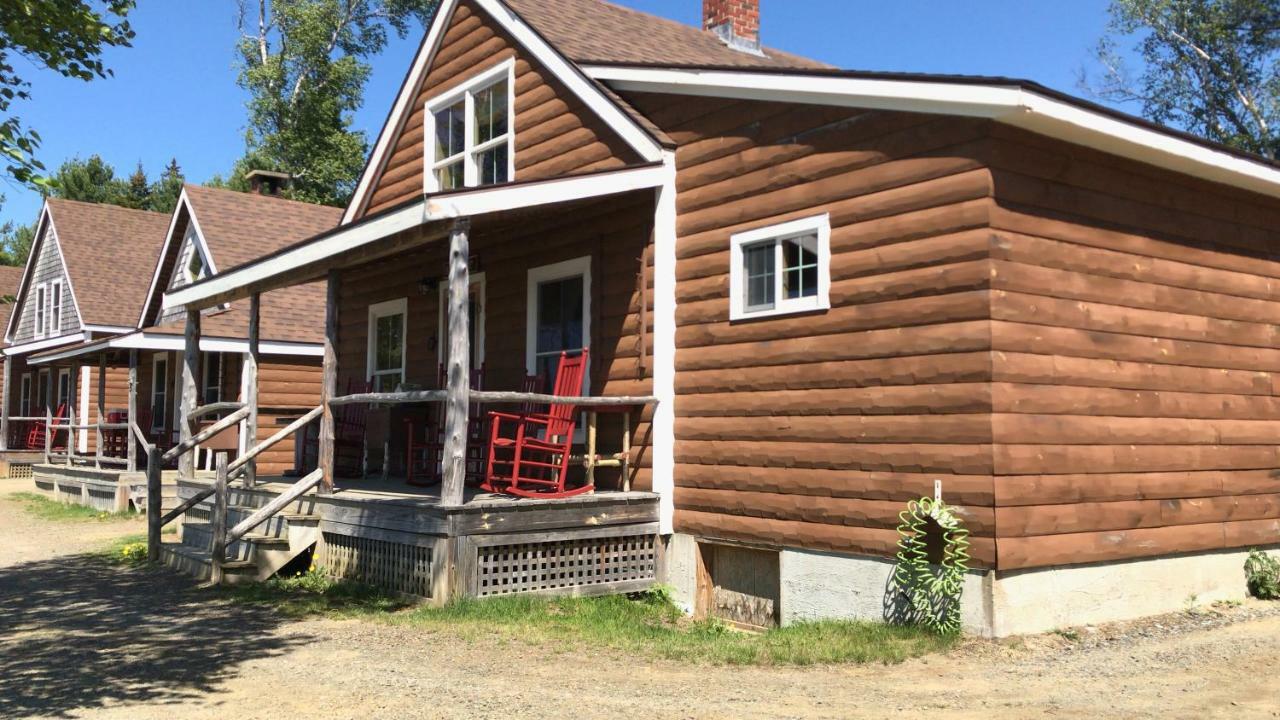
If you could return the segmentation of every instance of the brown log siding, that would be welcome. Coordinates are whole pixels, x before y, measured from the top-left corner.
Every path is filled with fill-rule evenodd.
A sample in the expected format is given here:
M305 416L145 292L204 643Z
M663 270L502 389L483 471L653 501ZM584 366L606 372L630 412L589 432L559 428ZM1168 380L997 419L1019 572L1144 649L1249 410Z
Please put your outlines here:
M639 161L638 156L590 110L498 26L467 0L459 3L437 53L410 106L410 112L373 187L365 213L374 213L422 193L423 184L425 104L430 98L473 75L515 57L515 154L516 180L533 180L615 168Z
M638 275L642 256L648 268L647 281L652 288L652 256L650 249L654 200L651 192L639 192L574 208L561 208L513 223L497 225L476 219L469 239L475 272L485 273L485 388L501 390L518 390L526 373L527 279L529 269L590 255L592 274L590 365L592 394L616 395L652 393L652 361L647 361L641 374L639 344L644 337L646 358L652 358L652 328L641 335ZM447 240L367 264L341 272L338 348L338 392L362 387L367 378L368 306L405 297L407 302L406 383L425 388L437 387L441 336L438 288L423 294L419 283L425 279L443 280L447 273ZM367 430L370 466L377 469L382 463L384 441L391 437L393 457L390 467L398 473L402 466L403 426L390 426L387 411L370 411ZM633 485L638 489L651 487L649 411L633 418ZM600 438L602 452L620 443L620 420L602 415ZM600 487L616 487L617 476L602 470L597 476ZM652 322L652 290L648 291L648 319Z
M1274 201L998 126L993 128L990 161L999 206L992 211L993 429L1000 567L1013 568L1119 559L1276 542L1280 528L1280 454L1275 441L1280 403L1275 396L1280 365L1280 260L1274 253L1280 206Z
M993 564L995 531L990 380L990 174L981 160L987 129L981 122L908 114L632 94L628 98L677 141L678 187L675 530L696 535L774 545L885 555L895 551L897 514L906 500L933 493L933 478L942 478L946 497L959 504L975 536L974 555L983 564ZM729 235L823 212L831 214L831 311L729 323Z

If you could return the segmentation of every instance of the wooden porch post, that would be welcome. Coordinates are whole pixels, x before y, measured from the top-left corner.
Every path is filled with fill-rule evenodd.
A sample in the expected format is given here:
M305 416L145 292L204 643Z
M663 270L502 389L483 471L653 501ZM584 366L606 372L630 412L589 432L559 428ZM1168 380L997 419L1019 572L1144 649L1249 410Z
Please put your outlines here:
M102 425L105 421L105 385L106 363L106 352L99 355L97 391L97 425L95 438L96 442L95 451L95 465L100 468L102 464L104 441L104 436Z
M258 384L260 317L260 293L253 293L250 298L248 338L248 351L242 370L242 384L245 394L244 402L249 409L249 414L244 423L244 446L247 450L257 444L258 412ZM253 487L256 482L256 459L250 459L246 465L243 482L245 487Z
M8 451L10 406L10 387L11 383L13 358L3 358L3 380L0 389L0 451Z
M449 301L448 324L449 337L447 375L448 389L443 457L443 478L440 505L454 506L463 504L469 405L470 358L468 301L469 297L469 222L466 218L455 221L450 236Z
M147 464L146 469L147 491L146 499L148 534L148 561L157 562L160 558L160 551L162 524L162 479L161 452L157 446L149 445L147 449Z
M137 424L138 367L137 369L138 355L137 349L129 349L128 403L128 421L130 425L125 432L127 452L127 468L129 472L137 472L137 441L132 431L132 425Z
M54 386L56 383L56 371L53 366L49 366L48 371L48 380L46 384L45 402L46 410L44 461L47 465L50 461L52 447L53 431L52 416L54 393Z
M85 419L78 416L77 409L80 393L79 383L80 377L80 366L77 362L72 364L69 374L68 383L67 412L67 422L69 426L66 432L66 449L65 466L71 466L74 454L78 449L78 431L73 426L77 424L86 424Z
M321 404L322 408L320 434L318 442L318 461L323 473L322 480L317 492L323 495L331 494L334 488L335 456L335 424L333 410L328 402L336 395L337 375L336 347L338 340L338 309L340 285L340 276L337 270L329 270L327 281L326 321L323 351L323 361L321 395Z
M199 344L201 315L199 311L189 309L186 313L185 341L182 376L181 409L179 416L179 441L184 443L190 439L194 433L190 417L198 404ZM179 457L179 478L190 479L195 477L197 451L193 449Z

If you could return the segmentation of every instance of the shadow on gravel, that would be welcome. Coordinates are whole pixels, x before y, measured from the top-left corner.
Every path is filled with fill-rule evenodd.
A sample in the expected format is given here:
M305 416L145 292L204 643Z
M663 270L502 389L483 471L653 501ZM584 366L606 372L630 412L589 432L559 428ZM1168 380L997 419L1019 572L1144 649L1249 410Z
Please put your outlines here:
M309 640L305 637L283 639L270 636L275 627L288 621L260 607L231 604L193 586L191 579L168 571L120 567L88 554L29 563L0 569L0 719L37 715L65 716L73 710L123 702L176 702L201 693L235 673L240 662L279 655Z

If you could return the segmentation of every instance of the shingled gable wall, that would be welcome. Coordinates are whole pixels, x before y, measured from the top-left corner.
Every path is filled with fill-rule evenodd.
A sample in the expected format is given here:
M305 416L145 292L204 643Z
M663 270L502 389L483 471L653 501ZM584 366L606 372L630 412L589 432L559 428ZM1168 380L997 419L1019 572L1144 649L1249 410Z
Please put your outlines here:
M38 241L37 255L23 291L19 317L12 340L15 345L39 339L35 335L36 289L41 283L62 282L63 287L61 328L49 333L45 337L74 333L80 329L80 318L73 299L70 282L67 276L54 223L46 221Z
M638 156L588 108L475 4L464 0L458 3L436 53L409 107L409 114L392 143L381 172L372 185L364 215L374 213L422 194L424 181L424 134L425 103L431 98L474 75L515 58L515 180L537 180L616 168L639 162Z

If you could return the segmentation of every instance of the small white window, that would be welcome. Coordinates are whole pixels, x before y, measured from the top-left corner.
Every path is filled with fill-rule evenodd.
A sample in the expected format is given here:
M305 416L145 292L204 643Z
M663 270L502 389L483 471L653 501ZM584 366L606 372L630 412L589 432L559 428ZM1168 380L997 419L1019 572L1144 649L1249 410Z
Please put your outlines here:
M20 402L19 415L25 417L31 417L31 411L32 374L28 372L21 376Z
M429 100L426 104L427 171L425 175L425 188L427 193L507 182L514 178L514 60L508 60Z
M47 301L48 295L46 285L42 283L36 286L35 305L35 335L38 337L44 337L47 331Z
M212 352L202 354L202 404L210 404L221 402L222 357L220 353Z
M829 309L829 288L830 234L829 215L817 216L731 235L730 319L735 320Z
M205 267L202 255L198 247L193 244L191 250L191 257L185 269L186 276L188 283L193 283L199 280L204 274Z
M159 353L153 356L153 363L151 404L152 410L151 429L154 431L164 429L166 422L166 412L168 392L168 359L166 353Z
M404 383L405 353L405 333L407 314L407 298L403 298L368 306L368 337L367 374L371 380L374 392L391 392Z
M51 284L49 292L50 301L50 306L48 318L50 333L54 335L60 334L62 325L63 291L62 281L56 281Z

